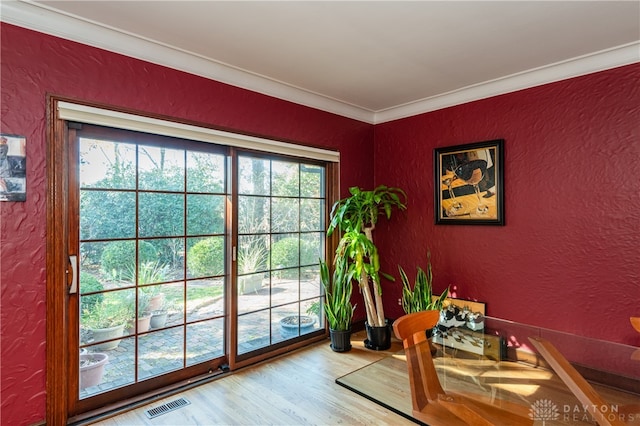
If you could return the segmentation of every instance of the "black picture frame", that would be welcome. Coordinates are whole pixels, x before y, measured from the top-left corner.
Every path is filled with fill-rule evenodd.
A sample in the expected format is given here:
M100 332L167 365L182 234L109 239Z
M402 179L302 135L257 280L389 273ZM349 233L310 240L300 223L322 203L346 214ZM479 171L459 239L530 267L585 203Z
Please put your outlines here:
M26 150L26 137L24 136L2 133L0 136L0 202L10 201L11 202L22 202L26 201L26 169L27 165Z
M476 225L504 225L504 139L492 140L434 149L434 174L435 224Z

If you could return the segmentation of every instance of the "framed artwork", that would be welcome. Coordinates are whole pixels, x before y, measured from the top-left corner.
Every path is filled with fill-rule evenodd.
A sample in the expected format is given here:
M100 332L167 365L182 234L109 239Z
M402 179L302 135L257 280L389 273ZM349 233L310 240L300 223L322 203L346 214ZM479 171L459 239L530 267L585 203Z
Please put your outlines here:
M26 201L26 138L22 136L2 134L0 136L0 201Z
M504 140L500 139L450 147L438 148L434 150L434 164L435 178L434 182L435 196L435 224L463 224L504 225L504 179L503 146Z
M500 337L485 333L485 303L453 298L446 298L440 317L433 333L432 341L443 346L456 350L460 350L498 360L502 359L503 347Z

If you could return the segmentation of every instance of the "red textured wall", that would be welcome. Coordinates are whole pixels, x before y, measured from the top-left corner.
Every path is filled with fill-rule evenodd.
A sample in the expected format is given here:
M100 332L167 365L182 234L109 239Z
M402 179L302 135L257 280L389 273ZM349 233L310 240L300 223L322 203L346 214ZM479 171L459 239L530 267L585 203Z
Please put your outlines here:
M386 271L395 273L399 262L407 271L423 264L427 246L432 250L436 290L452 284L458 296L486 301L489 315L636 345L640 342L629 326L628 316L640 314L639 245L640 237L640 138L640 64L629 66L374 126L351 120L125 57L1 23L1 132L27 136L28 174L28 200L24 203L0 203L0 240L1 424L31 424L45 417L45 272L46 188L45 95L50 93L192 120L240 131L341 150L341 191L352 185L370 187L373 182L399 186L409 193L409 209L388 224L380 223L375 235ZM497 138L505 138L506 227L433 225L432 148ZM396 302L401 290L398 283L385 286L387 315L393 319L402 313Z
M272 138L296 141L303 144L341 150L341 181L345 189L352 185L371 186L374 174L371 170L373 129L371 125L287 102L180 72L2 23L1 28L1 132L27 136L28 163L27 185L27 201L23 203L0 203L1 295L0 301L1 359L1 425L30 424L45 418L45 278L46 186L45 95L49 93L186 119Z
M635 64L375 126L375 183L403 187L409 195L408 211L377 228L375 238L380 248L383 268L397 275L397 264L414 274L415 267L426 265L426 249L431 248L435 287L438 292L451 284L459 297L486 302L488 315L617 342L640 345L640 335L630 327L629 317L640 314L640 65ZM433 148L493 139L505 139L505 199L506 227L434 225ZM386 315L393 318L403 314L396 302L401 293L399 283L385 286Z

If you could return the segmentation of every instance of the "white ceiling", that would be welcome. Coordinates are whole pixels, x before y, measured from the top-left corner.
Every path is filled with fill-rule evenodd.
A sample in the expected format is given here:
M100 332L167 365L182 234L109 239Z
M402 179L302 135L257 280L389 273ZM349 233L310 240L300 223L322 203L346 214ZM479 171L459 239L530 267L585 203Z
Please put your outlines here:
M640 1L265 1L2 1L2 20L11 23L99 47L371 123L383 122L536 85L640 61Z

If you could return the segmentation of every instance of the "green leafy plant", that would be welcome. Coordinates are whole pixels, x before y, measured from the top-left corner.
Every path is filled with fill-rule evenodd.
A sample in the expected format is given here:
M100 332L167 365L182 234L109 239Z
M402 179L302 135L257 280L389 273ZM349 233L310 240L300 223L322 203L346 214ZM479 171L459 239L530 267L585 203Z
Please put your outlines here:
M337 201L332 208L331 221L326 234L330 235L337 229L344 232L336 250L335 259L345 259L348 271L348 276L356 280L363 295L367 317L367 321L370 326L379 327L386 324L382 299L382 288L380 282L380 275L394 282L393 277L380 271L380 261L378 251L373 241L373 232L380 215L390 219L393 209L406 210L406 193L400 189L381 185L370 191L364 191L357 187L353 187L349 189L351 196ZM373 293L369 284L373 283Z
M402 305L404 312L408 314L428 310L442 310L444 302L448 295L449 288L445 289L440 296L434 297L432 287L433 277L430 252L427 252L427 267L426 272L420 267L417 268L417 272L415 282L412 289L411 284L404 270L399 265L398 268L403 285L402 296Z
M200 276L221 275L224 271L224 237L209 237L198 242L189 249L187 253L187 265L191 274L195 276Z
M148 284L159 283L165 281L168 274L169 266L170 265L162 263L159 261L148 261L141 263L138 269L138 276L137 283L141 285ZM124 275L126 280L134 282L136 273L134 265L129 265L125 274Z
M337 331L348 331L351 327L351 321L355 307L351 302L352 289L351 276L348 271L348 268L344 259L339 259L331 276L326 262L320 262L320 276L325 292L325 313L330 329Z
M80 312L91 309L97 304L102 302L103 298L103 293L84 295L88 293L99 292L104 290L102 283L95 277L87 272L81 271L80 274L80 288L81 292L80 303Z
M274 268L281 267L299 266L299 258L301 259L303 264L310 259L312 262L318 258L318 248L305 240L292 237L289 237L276 241L273 245L271 252L271 260Z
M238 274L248 274L258 272L266 269L266 263L269 253L267 249L262 245L260 240L256 240L241 246L238 251Z
M107 244L101 256L101 266L103 271L114 278L119 279L126 276L128 272L134 268L136 251L136 246L135 241L130 240L128 241L115 241ZM139 261L142 263L156 261L158 253L153 244L145 241L139 241Z
M309 315L314 315L319 316L320 314L320 303L317 299L316 301L312 302L307 308L305 312Z
M135 314L135 306L133 302L132 291L126 290L124 291L115 291L104 293L102 301L96 304L91 308L83 310L81 314L81 326L92 329L98 329L109 328L121 325L126 325L133 321Z

